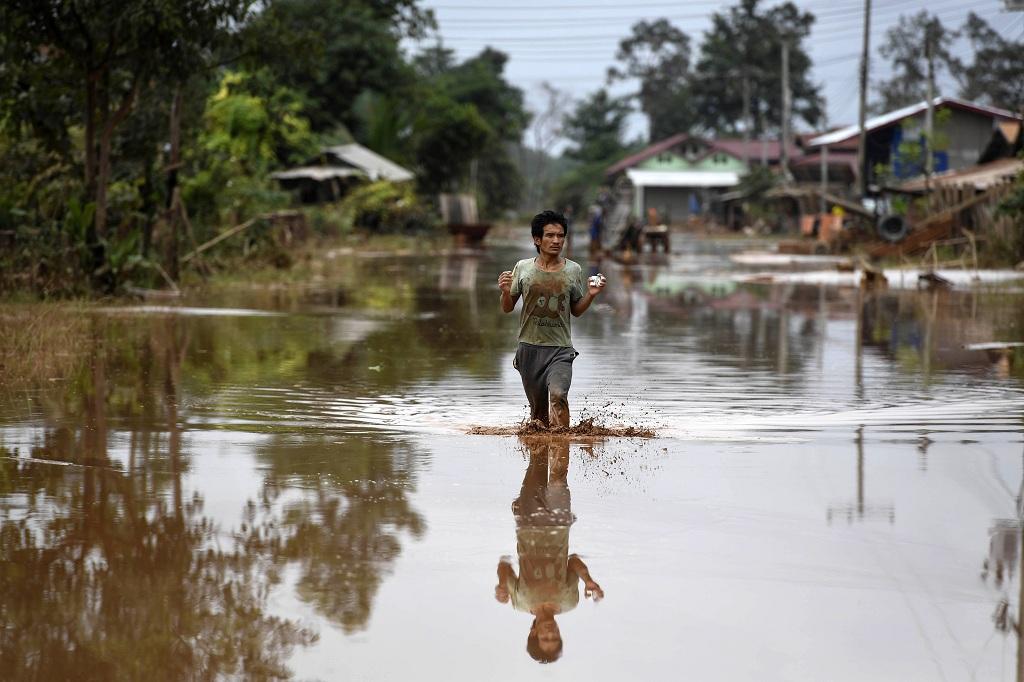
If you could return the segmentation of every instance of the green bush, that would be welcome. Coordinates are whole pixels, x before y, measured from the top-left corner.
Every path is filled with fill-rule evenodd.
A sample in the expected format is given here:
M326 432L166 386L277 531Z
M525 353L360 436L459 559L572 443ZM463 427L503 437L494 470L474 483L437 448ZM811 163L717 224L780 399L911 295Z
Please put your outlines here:
M411 185L407 183L397 184L387 181L379 181L355 189L342 200L338 209L340 231L346 232L354 228L379 233L404 233L433 231L437 225L437 219L433 210L421 199L415 193Z

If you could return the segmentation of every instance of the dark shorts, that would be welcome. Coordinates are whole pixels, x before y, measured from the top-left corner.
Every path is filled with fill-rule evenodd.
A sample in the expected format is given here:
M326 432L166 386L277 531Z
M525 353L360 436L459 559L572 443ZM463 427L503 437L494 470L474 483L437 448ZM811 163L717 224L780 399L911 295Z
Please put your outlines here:
M571 496L567 483L561 481L530 489L524 487L517 499L513 501L512 508L517 527L556 526L571 526L577 518L571 511Z
M550 346L541 346L521 342L517 349L513 363L514 367L519 371L531 409L531 419L539 419L547 424L549 400L566 402L572 379L572 363L578 354L572 347Z

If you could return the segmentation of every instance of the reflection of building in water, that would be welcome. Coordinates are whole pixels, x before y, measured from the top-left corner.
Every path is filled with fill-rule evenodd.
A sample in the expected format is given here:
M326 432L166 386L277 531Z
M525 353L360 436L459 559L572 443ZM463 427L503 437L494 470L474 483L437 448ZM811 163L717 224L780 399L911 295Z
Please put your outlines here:
M856 497L854 501L835 504L830 504L827 509L827 520L830 524L835 516L845 517L848 523L877 519L887 520L893 524L895 517L894 505L890 503L870 503L865 500L864 454L863 443L863 427L858 427L856 441L857 448L856 489Z
M509 558L504 556L498 563L495 597L500 603L510 603L514 609L535 616L527 638L527 649L531 656L540 662L552 662L560 657L563 644L555 617L576 608L579 602L579 583L584 582L585 596L600 600L603 596L603 590L592 578L586 565L577 555L569 553L569 531L576 518L571 509L571 497L567 482L569 458L568 441L554 442L544 440L527 443L529 461L520 493L512 505L516 526L518 573Z
M989 554L983 563L982 578L987 582L991 579L993 585L999 592L999 599L992 615L993 622L997 630L1006 634L1014 633L1017 638L1017 661L1016 682L1024 682L1024 624L1021 617L1021 609L1024 604L1024 559L1021 551L1024 538L1024 466L1022 466L1022 480L1015 500L1017 519L995 519L989 530ZM1016 614L1011 612L1010 586L1016 574L1018 584L1018 590Z
M864 346L879 349L889 358L901 364L928 371L944 369L987 368L990 364L985 354L965 349L963 344L992 340L996 335L992 317L982 318L971 312L977 306L972 300L974 294L957 295L944 291L905 291L863 296L862 321L860 338Z
M993 526L989 530L990 543L988 556L983 565L983 578L987 579L991 577L996 587L1001 587L1004 581L1011 580L1014 576L1018 559L1021 530L1021 523L1015 519L996 519Z
M471 255L453 257L445 256L441 263L438 286L439 291L454 290L460 290L468 292L471 319L476 320L478 315L477 276L480 259L476 256Z

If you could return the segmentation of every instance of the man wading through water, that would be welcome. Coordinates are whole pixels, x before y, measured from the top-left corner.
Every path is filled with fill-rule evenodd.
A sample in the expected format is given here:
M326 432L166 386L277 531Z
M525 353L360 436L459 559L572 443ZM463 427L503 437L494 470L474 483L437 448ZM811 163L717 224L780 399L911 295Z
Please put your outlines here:
M511 313L521 295L524 300L520 318L519 343L513 364L520 373L531 410L531 419L545 427L569 427L570 415L567 397L571 382L573 361L578 354L572 346L569 313L577 317L585 312L605 285L605 277L600 274L585 280L581 265L560 256L566 239L567 221L562 214L548 210L534 216L531 225L532 237L538 253L537 257L519 261L511 271L502 272L498 278L502 312Z

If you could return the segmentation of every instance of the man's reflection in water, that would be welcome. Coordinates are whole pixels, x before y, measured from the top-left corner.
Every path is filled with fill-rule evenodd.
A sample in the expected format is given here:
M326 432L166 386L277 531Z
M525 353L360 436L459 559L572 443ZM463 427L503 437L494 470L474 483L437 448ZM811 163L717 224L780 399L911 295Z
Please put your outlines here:
M592 578L586 565L578 556L569 554L569 530L574 521L567 479L569 459L569 443L538 439L522 439L529 452L529 461L519 497L511 504L516 523L519 570L518 576L509 557L502 557L498 564L495 597L501 603L511 603L515 610L532 614L534 618L527 640L527 651L534 659L544 663L553 662L561 656L563 644L555 616L574 609L579 601L579 581L584 581L585 597L591 597L596 602L604 597L603 589Z

